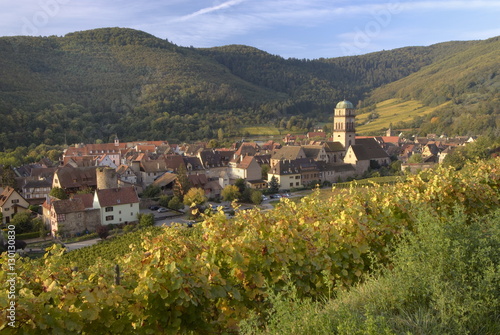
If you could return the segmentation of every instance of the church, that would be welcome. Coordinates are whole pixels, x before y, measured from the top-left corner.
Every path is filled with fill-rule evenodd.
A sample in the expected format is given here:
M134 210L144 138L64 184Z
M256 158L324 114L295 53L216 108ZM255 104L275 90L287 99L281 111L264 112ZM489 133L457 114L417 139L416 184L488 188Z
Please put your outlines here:
M376 168L390 164L390 159L388 155L374 138L356 138L355 124L356 110L351 102L345 100L338 103L334 110L333 133L331 140L317 144L285 146L273 152L270 161L270 169L268 173L268 180L274 177L278 182L281 189L289 189L327 182L333 183L361 176L371 168Z
M355 126L355 118L356 114L354 106L351 102L345 100L338 103L334 111L333 134L333 141L338 142L344 147L344 155L343 159L344 163L351 164L355 169L357 174L362 174L370 168L384 166L390 164L390 159L388 155L374 138L368 138L356 139Z

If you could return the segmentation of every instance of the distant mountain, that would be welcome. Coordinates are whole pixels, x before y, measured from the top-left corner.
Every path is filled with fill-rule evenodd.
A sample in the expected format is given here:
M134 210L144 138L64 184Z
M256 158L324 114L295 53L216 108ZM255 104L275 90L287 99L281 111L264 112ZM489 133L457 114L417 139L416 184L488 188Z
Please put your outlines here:
M367 106L393 95L406 99L416 99L431 105L445 99L470 99L466 94L482 91L485 86L491 92L481 97L498 97L498 56L499 40L442 43L428 47L409 47L359 56L311 60L285 59L248 46L238 45L201 49L180 47L141 31L121 28L104 28L72 33L62 37L1 37L0 45L0 150L39 143L56 144L94 141L99 138L107 141L116 134L123 140L142 139L166 139L175 142L217 138L219 128L225 136L241 135L240 126L258 124L283 125L293 117L296 127L305 128L316 122L330 122L335 103L345 97L360 106ZM465 62L476 68L462 84L458 84L459 73L464 72ZM449 76L452 90L446 93L441 85L433 86L425 79L443 82ZM442 92L431 100L425 92ZM464 101L456 100L457 107Z

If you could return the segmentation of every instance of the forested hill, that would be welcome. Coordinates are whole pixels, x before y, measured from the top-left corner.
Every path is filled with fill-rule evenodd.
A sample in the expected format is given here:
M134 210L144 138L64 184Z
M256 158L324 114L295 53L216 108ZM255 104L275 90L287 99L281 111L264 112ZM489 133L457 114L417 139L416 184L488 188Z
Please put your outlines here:
M419 127L422 134L431 133L455 135L489 134L500 137L500 36L483 41L476 42L466 49L440 57L431 64L408 76L374 90L364 103L368 104L392 98L399 98L405 100L418 100L429 106L437 106L446 102L450 103L423 118L417 119L411 124L401 124L400 127Z
M376 96L368 96L374 89L418 73L455 55L470 54L472 58L489 42L491 48L498 50L498 41L449 42L426 47L410 47L359 56L311 60L285 59L248 46L236 45L205 49L180 47L141 31L119 28L105 28L68 34L63 37L0 37L0 150L40 143L55 144L83 142L94 142L97 138L107 141L116 134L123 140L142 139L165 139L176 142L216 138L220 128L226 136L239 135L239 126L254 124L277 124L295 115L299 128L317 121L329 121L336 102L346 97L357 104L365 99L368 104L376 100ZM491 70L497 63L490 63ZM492 76L493 83L499 77Z

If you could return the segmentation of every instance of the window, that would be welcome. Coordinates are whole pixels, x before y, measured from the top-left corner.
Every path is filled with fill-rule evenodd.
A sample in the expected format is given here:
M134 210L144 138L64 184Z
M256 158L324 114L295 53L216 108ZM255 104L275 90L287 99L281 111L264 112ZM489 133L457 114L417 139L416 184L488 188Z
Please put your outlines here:
M105 217L106 221L110 221L114 219L114 216L110 215L111 216L107 216Z
M293 186L293 182L289 184L291 185L290 186L292 187Z
M19 203L19 199L13 199L10 201L14 204L15 204Z
M113 207L106 207L105 210L106 212L110 212L113 211Z
M299 186L299 182L296 182L296 186Z
M58 214L57 216L57 220L61 222L61 221L65 221L65 214Z

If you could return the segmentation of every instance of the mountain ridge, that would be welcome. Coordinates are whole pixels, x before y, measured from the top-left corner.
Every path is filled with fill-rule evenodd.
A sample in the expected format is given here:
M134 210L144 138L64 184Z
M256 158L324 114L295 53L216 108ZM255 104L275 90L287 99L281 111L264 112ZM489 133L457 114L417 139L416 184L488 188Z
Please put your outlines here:
M107 140L115 135L125 139L165 139L173 141L187 141L217 138L218 129L223 129L225 137L239 136L238 127L255 123L278 125L295 116L297 128L304 128L315 122L331 122L331 112L336 102L346 97L360 107L370 108L388 94L405 95L389 85L404 80L396 85L412 87L405 79L440 61L446 67L446 58L467 54L474 59L481 58L474 50L479 50L489 43L492 50L498 50L498 37L483 41L442 42L428 47L407 47L356 56L310 60L286 59L250 46L232 45L209 48L181 47L147 33L127 28L102 28L70 33L62 37L0 37L0 113L5 121L0 126L0 148L5 149L21 145L90 142L100 139ZM492 57L481 69L494 69L496 58ZM498 78L494 73L492 80L496 82Z

